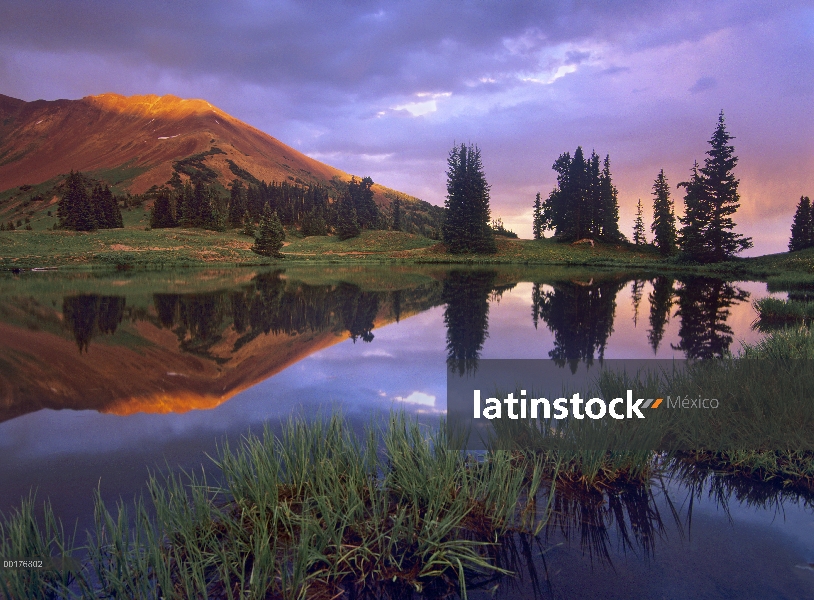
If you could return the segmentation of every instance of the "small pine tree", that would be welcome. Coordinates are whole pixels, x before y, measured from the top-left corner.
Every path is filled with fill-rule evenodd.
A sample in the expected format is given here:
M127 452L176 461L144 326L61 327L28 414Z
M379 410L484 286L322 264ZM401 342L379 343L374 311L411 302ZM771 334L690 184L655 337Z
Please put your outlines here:
M645 235L643 216L643 211L641 199L639 199L637 205L637 213L633 231L633 243L636 245L644 245L647 243Z
M802 196L798 204L791 230L791 236L788 247L790 251L795 251L814 246L814 216L810 199L806 196Z
M673 203L670 197L669 186L662 168L653 185L653 193L655 197L653 208L653 222L651 226L651 231L654 235L654 242L663 256L667 256L675 252L676 238L676 221Z
M535 197L533 216L533 237L536 241L543 237L543 230L544 226L542 214L542 205L540 192L538 192Z
M267 256L275 258L282 258L283 256L280 251L283 246L283 242L285 235L282 225L276 212L272 212L268 204L264 208L263 216L261 220L259 232L252 247L252 251L263 256Z
M338 201L336 233L340 240L350 239L359 235L360 229L352 199L349 193L345 193Z
M243 217L243 226L242 233L247 236L251 237L255 237L255 229L253 220L248 210L245 210Z

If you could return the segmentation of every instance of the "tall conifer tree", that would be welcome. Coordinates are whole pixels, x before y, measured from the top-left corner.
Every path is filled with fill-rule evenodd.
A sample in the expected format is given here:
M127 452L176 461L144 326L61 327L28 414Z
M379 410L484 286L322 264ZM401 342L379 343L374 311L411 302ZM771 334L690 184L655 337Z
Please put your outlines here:
M484 176L480 150L476 145L462 145L453 147L448 158L446 211L443 229L443 239L450 253L496 253L496 247L492 230L490 226L489 185Z
M636 245L644 245L647 243L645 235L645 231L643 217L643 209L641 199L638 199L636 218L634 222L633 237L633 243Z
M676 222L673 203L670 197L669 186L662 168L653 185L653 193L655 197L653 207L653 222L651 226L651 231L654 235L654 243L664 257L674 252L676 243Z
M712 262L724 260L741 251L752 247L752 240L734 232L735 225L732 216L739 207L738 181L733 172L738 159L730 142L733 138L726 129L723 111L720 112L717 127L709 141L711 147L702 168L693 167L693 180L679 184L687 190L685 213L681 238L683 252L688 258L702 262Z
M350 239L359 235L360 229L354 204L352 197L348 191L338 199L336 233L340 240Z
M788 247L790 252L800 250L814 246L814 214L810 199L806 196L802 196L798 204L791 230L791 236Z
M533 216L533 237L536 241L543 237L544 222L543 224L541 196L538 191L535 198Z

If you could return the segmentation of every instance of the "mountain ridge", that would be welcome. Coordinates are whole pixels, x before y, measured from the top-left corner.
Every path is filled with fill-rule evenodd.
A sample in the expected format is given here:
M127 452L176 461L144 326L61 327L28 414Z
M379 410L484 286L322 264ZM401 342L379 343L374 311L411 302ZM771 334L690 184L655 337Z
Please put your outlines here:
M206 165L218 173L218 180L224 187L242 171L267 182L291 180L297 183L330 186L337 181L348 182L352 175L312 158L201 99L185 99L170 95L146 95L124 96L112 92L75 100L38 100L29 102L0 94L0 192L19 186L38 184L73 170L86 172L113 173L107 182L121 190L136 194L166 183L172 175L174 162L217 148L220 152L206 156ZM396 198L418 200L411 196L377 184L373 187L377 205L386 205Z

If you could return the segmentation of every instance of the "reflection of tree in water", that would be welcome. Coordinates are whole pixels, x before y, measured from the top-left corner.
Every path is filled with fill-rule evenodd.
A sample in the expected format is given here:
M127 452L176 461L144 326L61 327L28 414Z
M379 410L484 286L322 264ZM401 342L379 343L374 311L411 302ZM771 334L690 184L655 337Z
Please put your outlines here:
M634 328L636 328L638 323L638 316L640 303L643 295L645 280L636 279L632 281L631 296L632 304L634 312L633 319Z
M154 302L158 323L165 328L173 329L178 336L182 349L216 360L211 354L212 346L223 338L223 333L230 323L239 336L231 351L236 351L261 335L274 334L298 335L310 332L347 331L354 342L358 339L368 343L373 340L374 321L382 306L388 302L396 317L400 317L404 308L428 308L439 303L438 284L393 292L367 292L355 285L343 282L335 285L311 285L282 278L283 270L258 274L251 283L238 290L196 294L154 294Z
M725 323L730 314L729 307L749 299L750 294L727 282L721 280L703 277L693 277L684 280L676 292L678 308L676 315L682 316L679 331L680 343L674 349L684 351L687 358L702 359L721 357L727 353L733 340L732 329Z
M117 296L103 296L92 294L84 294L76 296L68 296L63 298L63 315L65 323L72 331L80 352L83 350L87 351L92 338L97 331L104 334L113 334L123 319L126 301L125 297Z
M488 332L489 297L495 288L494 284L497 274L493 271L450 271L443 283L443 299L446 304L444 315L444 321L447 328L447 363L449 368L463 374L477 369L477 363Z
M541 284L534 284L532 295L532 316L536 327L539 318L545 322L554 335L554 347L548 354L559 366L569 365L572 372L576 372L579 362L584 361L591 366L596 355L600 361L604 358L604 352L607 341L612 332L616 304L615 299L617 294L625 285L625 281L606 281L596 282L592 279L589 283L575 282L552 282L553 291L543 291Z
M648 338L655 355L658 351L658 348L662 340L666 326L669 321L673 298L673 291L674 279L662 276L659 276L652 280L653 289L649 296L650 310Z

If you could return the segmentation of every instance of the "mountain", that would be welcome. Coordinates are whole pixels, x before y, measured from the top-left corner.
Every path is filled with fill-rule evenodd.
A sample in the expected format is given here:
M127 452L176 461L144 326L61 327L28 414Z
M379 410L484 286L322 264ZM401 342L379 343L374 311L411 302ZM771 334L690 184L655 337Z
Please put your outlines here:
M225 186L239 175L248 180L283 181L330 186L332 182L350 180L349 174L311 158L257 129L231 116L204 100L152 95L126 97L111 93L74 100L37 101L27 102L0 94L0 192L20 186L33 186L74 170L85 172L108 183L120 192L141 193L155 185L160 186L169 180L178 161L197 163L215 171L219 182ZM404 194L376 184L374 191L378 205L387 205L393 198L412 199Z

